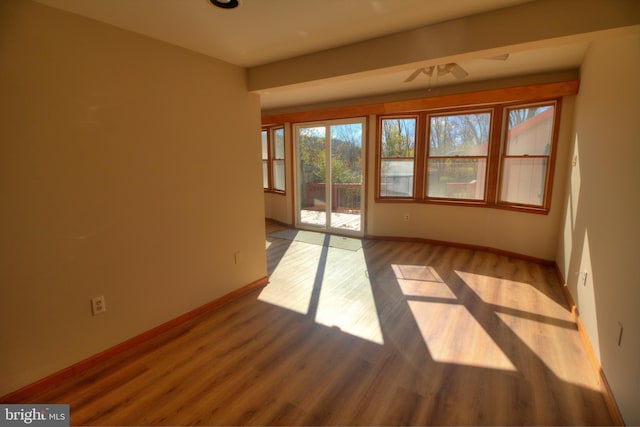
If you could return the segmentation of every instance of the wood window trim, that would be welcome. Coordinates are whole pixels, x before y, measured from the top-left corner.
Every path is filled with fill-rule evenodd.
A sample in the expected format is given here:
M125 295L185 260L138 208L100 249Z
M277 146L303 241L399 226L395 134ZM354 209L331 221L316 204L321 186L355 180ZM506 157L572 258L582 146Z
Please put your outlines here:
M264 127L261 131L261 150L262 148L261 160L263 172L263 189L266 193L271 188L271 184L270 161L270 151L269 146L270 148L269 137L269 130ZM267 169L267 187L264 186L264 167L266 163ZM264 145L263 147L264 140L263 135L267 135L266 136L267 147L266 145L267 156L265 159L264 155Z
M296 123L348 118L372 115L388 115L397 114L401 115L406 113L451 108L462 108L466 106L476 106L506 104L515 102L523 103L554 99L578 94L579 80L567 80L567 81L544 83L478 91L424 98L359 105L316 110L267 115L262 116L262 127L276 126L285 123Z
M551 206L552 193L559 135L560 122L562 107L562 98L526 103L514 103L510 105L505 105L502 117L503 121L501 135L502 141L499 161L500 163L498 181L496 188L496 208L533 213L548 214ZM550 152L548 155L510 156L506 155L507 146L506 137L508 126L508 122L505 118L509 110L534 106L544 106L546 105L553 106L554 110L552 126L551 143ZM500 201L500 195L502 187L502 171L505 158L548 158L548 166L545 175L545 185L543 189L543 203L539 206L506 202Z
M424 147L425 154L424 159L421 163L423 169L421 179L424 183L424 190L420 193L422 201L436 203L444 203L456 205L476 205L485 206L489 204L488 192L490 165L490 160L493 135L495 132L494 127L495 107L485 108L464 107L455 109L448 109L444 111L430 112L425 112L426 119L423 126L425 135L420 141ZM487 154L483 156L476 155L472 156L468 155L460 156L431 156L429 139L431 130L431 117L438 117L474 114L489 114L489 129ZM428 195L428 175L424 172L428 171L428 164L430 159L486 159L486 169L484 179L484 197L481 199L468 199L448 197L436 197Z
M416 99L306 111L267 115L262 116L263 127L279 126L283 123L289 123L289 128L295 123L320 121L372 115L377 116L376 143L370 148L376 150L375 181L374 199L376 203L417 203L491 208L548 215L551 203L556 160L562 97L577 95L579 88L579 80L567 80L565 81L544 83L478 91ZM380 116L418 114L420 123L425 121L427 112L433 113L439 111L484 107L494 109L493 124L495 129L503 129L503 109L515 105L520 105L556 101L557 109L554 119L553 152L550 161L545 204L543 208L520 206L496 203L499 196L499 175L501 163L501 148L502 132L493 132L490 138L486 198L489 202L468 201L451 203L447 200L428 200L415 196L424 194L425 178L424 161L418 161L415 165L414 198L384 198L379 197L380 185L380 158L379 154ZM424 146L419 144L415 153L416 159L425 159ZM425 140L419 132L426 132L426 127L418 125L418 138Z
M383 120L402 119L415 119L416 143L419 139L420 119L420 114L399 114L397 115L381 116L377 117L376 136L376 175L375 198L377 202L379 199L397 201L413 201L418 193L416 175L417 177L416 167L419 162L417 143L414 147L414 157L383 157L381 146L382 124ZM414 178L412 188L412 196L381 196L381 185L382 161L385 159L408 160L413 160Z
M267 139L267 151L268 155L267 159L262 159L262 163L267 162L268 187L263 187L263 192L281 195L286 195L286 188L287 190L286 181L286 136L285 127L282 123L277 125L269 126L262 126L261 133L266 131ZM276 160L282 160L285 166L285 173L284 177L285 183L285 190L276 189L274 182L274 170L273 165ZM282 130L284 142L284 156L281 158L275 158L275 149L273 136L276 130Z
M472 106L461 106L457 108L442 108L418 112L417 132L414 166L414 197L397 198L380 195L381 143L381 123L385 118L406 117L415 117L415 113L403 115L378 115L376 134L376 187L375 202L380 203L414 203L456 206L493 208L521 212L547 215L550 209L553 180L557 150L557 144L559 133L562 98L532 100L528 102L516 101L505 103L484 105L480 108ZM489 144L487 156L487 170L485 178L485 198L481 200L428 197L426 193L427 189L428 139L428 118L439 115L451 115L469 113L470 111L487 112L491 113L489 136ZM537 206L500 202L501 183L501 176L506 147L506 131L507 127L505 117L510 109L526 108L537 105L541 106L548 105L554 106L552 141L550 154L542 157L548 158L548 166L545 177L544 201L542 206Z
M286 194L286 152L285 133L284 126L276 126L270 128L270 133L273 137L272 139L272 143L270 148L271 152L271 169L272 174L271 176L272 180L271 191L275 193L282 194ZM285 168L283 179L284 189L276 188L275 179L275 163L280 160ZM276 154L275 133L282 130L282 157L278 157Z

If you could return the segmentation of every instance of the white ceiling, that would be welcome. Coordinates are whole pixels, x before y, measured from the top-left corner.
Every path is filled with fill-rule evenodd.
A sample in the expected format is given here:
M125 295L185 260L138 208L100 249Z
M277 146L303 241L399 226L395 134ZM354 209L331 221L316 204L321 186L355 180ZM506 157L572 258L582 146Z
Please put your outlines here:
M348 94L347 98L367 97L392 93L420 91L440 87L519 76L549 73L556 71L576 70L582 62L588 43L582 42L513 53L509 53L508 60L502 61L482 57L468 58L457 62L469 75L461 80L450 74L438 77L435 73L430 77L422 73L411 82L404 82L417 68L431 66L432 62L401 67L401 70L384 72L373 75L353 75L321 81L313 84L273 89L261 92L262 105L263 109L276 109L294 105L317 104L343 98Z
M244 67L257 66L424 26L528 2L531 0L241 0L238 8L230 10L216 8L207 0L36 0L41 3L104 22ZM411 64L366 75L354 75L317 81L312 84L296 85L260 92L262 109L276 108L387 93L421 89L459 83L452 75L429 78L423 74L410 83L403 82L419 64ZM581 63L587 44L574 43L557 47L549 47L534 51L512 52L506 61L491 60L472 55L457 62L470 74L463 81L468 82L518 75L577 68Z
M207 0L37 0L38 2L107 23L185 48L243 67L249 67L352 43L461 17L528 2L529 0L240 0L239 8L226 10L215 7Z

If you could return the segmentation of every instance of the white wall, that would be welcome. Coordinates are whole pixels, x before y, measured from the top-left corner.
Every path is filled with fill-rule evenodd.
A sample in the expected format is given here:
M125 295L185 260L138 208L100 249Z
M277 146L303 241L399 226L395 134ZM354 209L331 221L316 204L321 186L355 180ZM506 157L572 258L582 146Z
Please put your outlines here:
M260 158L260 100L247 92L245 70L213 59L26 0L3 0L0 4L0 189L2 196L0 226L0 396L39 379L265 276L266 268ZM90 297L105 295L107 312L93 318L90 313ZM234 265L235 251L242 251L241 265Z
M291 206L291 194L288 193L284 195L276 193L264 192L265 210L265 218L274 220L287 225L293 225L294 223Z
M377 236L411 237L482 246L516 253L546 260L555 259L557 238L562 217L566 168L569 158L573 112L573 97L567 97L563 100L551 207L547 215L520 212L490 208L412 203L376 203L375 198L376 142L375 129L369 129L368 188L367 234ZM371 116L368 123L376 123L375 116ZM409 214L409 221L404 221L404 214Z
M640 190L640 32L637 27L632 33L624 32L593 42L589 48L582 66L580 92L576 99L575 128L572 136L573 154L577 160L569 175L563 229L559 242L557 259L599 360L627 425L640 425L640 311L637 306L640 301ZM624 327L622 342L618 347L619 321Z

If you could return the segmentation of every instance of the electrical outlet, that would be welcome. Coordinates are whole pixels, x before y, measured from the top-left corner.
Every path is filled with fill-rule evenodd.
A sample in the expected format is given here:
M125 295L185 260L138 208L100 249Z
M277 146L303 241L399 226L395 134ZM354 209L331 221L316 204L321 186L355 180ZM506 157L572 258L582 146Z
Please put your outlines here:
M624 328L621 322L619 321L618 320L619 329L618 342L618 346L620 347L622 343L622 339L623 333Z
M95 316L96 315L104 313L106 310L106 308L104 296L97 296L99 297L92 298L91 301L92 314Z
M587 281L588 273L587 271L584 271L579 274L581 274L580 278L581 276L582 285L585 286L587 285Z
M410 220L410 214L406 213L403 215L403 219L406 223L407 222Z
M240 251L236 251L234 254L234 263L237 264L235 265L240 264L241 260L241 253Z

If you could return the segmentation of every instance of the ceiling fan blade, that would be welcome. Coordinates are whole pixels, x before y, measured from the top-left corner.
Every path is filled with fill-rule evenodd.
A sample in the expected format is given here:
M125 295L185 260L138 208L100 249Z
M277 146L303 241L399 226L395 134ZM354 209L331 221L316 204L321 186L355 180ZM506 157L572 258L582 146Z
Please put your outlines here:
M447 63L449 64L438 65L437 68L437 76L443 76L451 72L451 67L455 64L451 63Z
M462 79L468 76L469 75L467 71L457 64L453 63L449 70L454 77L458 79Z
M404 82L407 83L412 81L421 73L427 71L423 68L418 68L405 79Z
M432 66L428 66L430 67L424 68L423 69L424 74L428 75L426 76L432 77L433 76L434 68L436 67Z
M504 61L508 59L510 55L508 54L510 53L504 53L506 54L502 54L489 57L488 57L484 59L493 60L497 60Z

